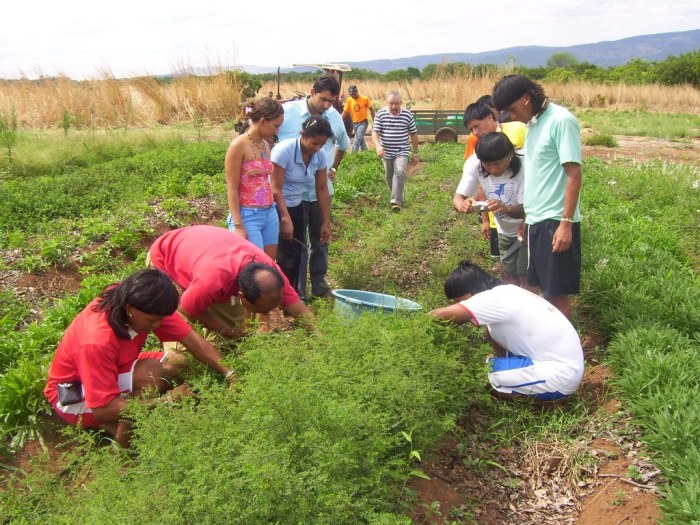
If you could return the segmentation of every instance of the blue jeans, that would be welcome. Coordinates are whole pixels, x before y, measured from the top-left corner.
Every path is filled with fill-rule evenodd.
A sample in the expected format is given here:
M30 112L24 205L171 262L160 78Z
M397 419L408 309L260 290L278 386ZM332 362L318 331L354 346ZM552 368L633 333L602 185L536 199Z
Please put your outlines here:
M355 137L354 136L354 141L352 151L354 153L360 150L365 151L368 149L365 140L365 135L368 125L368 121L366 120L361 122L353 124Z
M303 249L301 249L298 284L296 288L301 299L306 301L307 261L311 282L311 295L318 297L326 296L330 291L326 278L328 270L328 244L321 244L320 233L323 218L317 201L302 201L301 205L304 211L304 221L305 229L308 229L308 241L310 248L308 255ZM307 241L305 233L303 237L306 244Z

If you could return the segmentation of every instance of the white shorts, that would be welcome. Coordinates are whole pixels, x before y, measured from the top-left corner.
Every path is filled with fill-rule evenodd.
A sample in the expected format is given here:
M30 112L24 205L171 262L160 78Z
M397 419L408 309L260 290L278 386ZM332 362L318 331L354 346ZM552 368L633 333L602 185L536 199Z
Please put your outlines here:
M152 358L161 354L159 361L163 364L167 357L167 352L142 352L139 358L133 362L131 368L128 372L118 374L118 385L119 389L122 394L127 394L133 392L133 374L137 360L144 358ZM85 401L83 401L65 406L58 403L55 405L55 409L65 414L78 415L92 413L92 409L87 407Z
M582 371L577 371L575 367L566 363L550 361L534 362L527 357L511 355L507 357L488 358L487 362L491 365L492 371L488 375L492 387L499 392L507 394L524 394L542 400L554 400L566 397L574 393L580 384L582 376Z

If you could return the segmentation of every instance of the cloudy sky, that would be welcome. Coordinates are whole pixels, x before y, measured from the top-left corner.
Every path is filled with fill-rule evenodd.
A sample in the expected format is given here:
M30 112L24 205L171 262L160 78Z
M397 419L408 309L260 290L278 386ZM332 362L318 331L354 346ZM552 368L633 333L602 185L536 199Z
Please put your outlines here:
M566 46L640 35L700 29L700 0L676 0L672 2L623 0L538 0L531 2L492 0L384 0L344 2L313 2L306 0L268 0L254 1L192 0L184 1L122 0L115 2L76 0L7 2L0 12L0 78L63 74L78 79L96 77L106 69L118 77L145 74L162 74L186 67L252 65L286 68L294 63L355 61L457 52L478 52L525 45Z

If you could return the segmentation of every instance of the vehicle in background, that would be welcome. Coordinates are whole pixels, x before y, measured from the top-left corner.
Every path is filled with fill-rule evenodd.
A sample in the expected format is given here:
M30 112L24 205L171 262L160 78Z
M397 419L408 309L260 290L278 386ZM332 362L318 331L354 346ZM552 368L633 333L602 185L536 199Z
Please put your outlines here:
M463 110L412 110L419 135L433 135L436 142L457 142L459 135L469 135L468 129L464 126L463 119Z

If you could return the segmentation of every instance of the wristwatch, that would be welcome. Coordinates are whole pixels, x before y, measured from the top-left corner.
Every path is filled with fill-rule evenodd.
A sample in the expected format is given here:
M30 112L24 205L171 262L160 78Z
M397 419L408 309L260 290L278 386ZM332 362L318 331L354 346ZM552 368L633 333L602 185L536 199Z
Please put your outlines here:
M335 174L337 171L338 170L334 167L333 167L329 168L329 170L330 172Z

